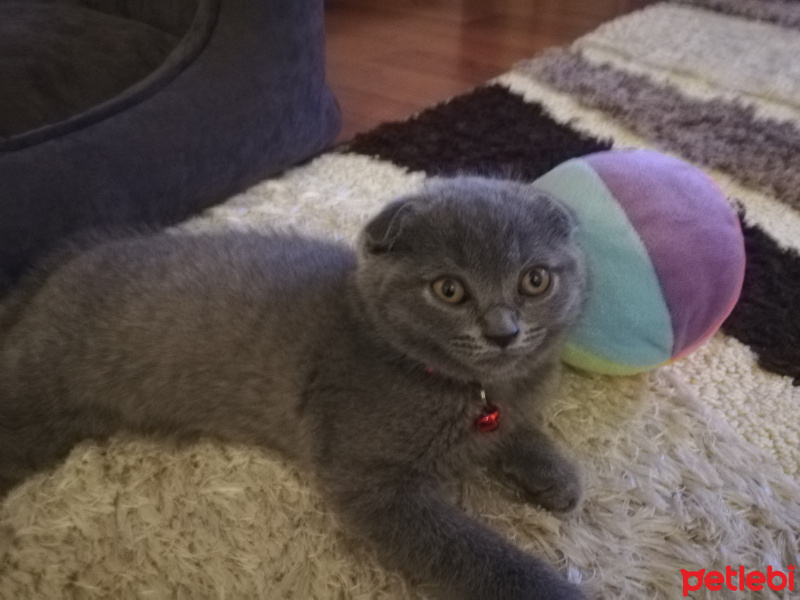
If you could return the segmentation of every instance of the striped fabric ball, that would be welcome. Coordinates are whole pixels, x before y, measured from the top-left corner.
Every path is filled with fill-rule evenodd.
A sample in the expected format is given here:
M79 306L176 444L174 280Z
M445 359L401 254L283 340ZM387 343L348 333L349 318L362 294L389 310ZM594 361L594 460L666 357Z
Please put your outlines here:
M700 169L682 161L649 150L605 151L565 162L540 178L533 184L554 196L571 209L579 224L577 236L587 254L591 287L586 308L567 345L565 362L581 369L608 374L632 374L674 361L694 350L714 334L732 310L740 294L745 268L744 243L738 216L714 181Z

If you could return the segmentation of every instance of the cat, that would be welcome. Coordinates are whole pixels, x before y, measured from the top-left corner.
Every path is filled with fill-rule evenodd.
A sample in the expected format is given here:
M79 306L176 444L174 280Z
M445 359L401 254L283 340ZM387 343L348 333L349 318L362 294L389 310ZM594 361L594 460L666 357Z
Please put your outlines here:
M83 438L103 438L121 430L184 438L202 436L274 447L311 469L343 525L370 545L387 567L400 570L427 586L439 597L463 600L573 600L585 595L551 568L457 508L448 493L449 485L474 469L486 468L516 486L527 499L556 512L574 509L582 494L579 473L544 433L538 415L557 378L561 343L583 308L587 285L585 259L575 239L574 219L564 207L527 184L464 176L435 180L419 192L393 200L365 225L355 247L282 233L230 232L198 234L152 233L70 246L5 301L0 316L0 495L31 472L55 463Z

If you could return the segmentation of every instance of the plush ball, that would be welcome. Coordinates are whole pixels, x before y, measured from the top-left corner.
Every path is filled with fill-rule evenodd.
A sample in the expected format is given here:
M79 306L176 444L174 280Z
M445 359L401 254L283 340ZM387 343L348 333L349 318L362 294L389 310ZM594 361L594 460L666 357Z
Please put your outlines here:
M534 185L554 196L572 211L578 223L577 238L587 253L590 287L586 308L567 345L565 361L577 368L607 374L629 374L641 372L685 356L712 336L732 310L739 296L744 277L745 257L743 237L737 215L714 181L701 170L685 162L652 151L634 150L601 152L565 162L538 179Z

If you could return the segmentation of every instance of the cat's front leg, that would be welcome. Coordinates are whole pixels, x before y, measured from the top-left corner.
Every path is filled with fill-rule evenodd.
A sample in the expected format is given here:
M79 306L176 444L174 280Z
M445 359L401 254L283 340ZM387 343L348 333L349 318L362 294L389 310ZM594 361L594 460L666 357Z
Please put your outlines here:
M433 586L437 597L456 600L581 600L585 598L579 588L567 582L552 567L519 549L495 532L465 514L449 502L433 480L405 469L400 470L391 477L383 466L380 475L359 475L357 484L351 485L341 479L329 482L329 496L347 525L375 548L386 566L404 572L407 576Z
M498 475L520 488L529 500L549 510L564 512L573 510L579 504L582 494L582 485L579 472L570 460L564 456L554 443L545 433L534 427L522 427L512 433L505 444L500 447L496 456Z

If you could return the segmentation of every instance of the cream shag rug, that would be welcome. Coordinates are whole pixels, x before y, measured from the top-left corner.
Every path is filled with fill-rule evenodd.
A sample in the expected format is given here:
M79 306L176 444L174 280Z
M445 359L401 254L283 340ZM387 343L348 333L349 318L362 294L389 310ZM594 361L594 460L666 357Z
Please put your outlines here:
M719 335L688 358L644 376L610 378L567 371L549 419L554 433L582 464L588 489L582 509L564 519L516 501L485 477L463 487L462 505L534 553L544 556L596 598L682 599L682 569L785 570L800 559L800 167L800 4L773 0L698 0L656 5L607 24L574 44L520 65L490 84L402 123L386 125L315 161L257 186L183 225L186 229L290 227L350 240L366 218L393 196L418 188L427 176L465 170L533 178L571 157L610 147L650 147L682 157L708 170L742 211L749 254L743 299ZM119 438L102 445L87 443L76 449L62 467L24 483L0 505L0 598L160 598L378 599L422 597L413 584L378 566L367 550L342 533L308 477L270 451L205 442L179 448L148 440ZM732 591L692 591L694 598L798 598L800 592Z

